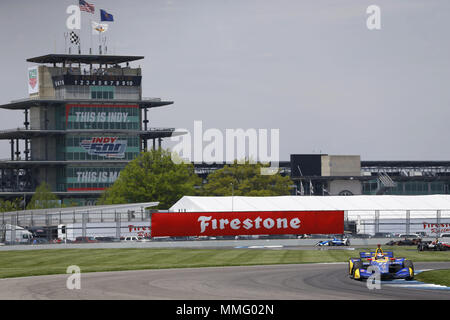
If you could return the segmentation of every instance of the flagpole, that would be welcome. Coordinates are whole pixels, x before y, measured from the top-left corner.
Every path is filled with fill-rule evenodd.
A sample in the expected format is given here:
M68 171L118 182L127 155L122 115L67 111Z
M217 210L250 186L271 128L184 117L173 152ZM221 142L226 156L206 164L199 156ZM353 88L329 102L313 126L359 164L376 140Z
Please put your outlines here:
M65 49L64 53L67 54L67 42L68 32L64 32L65 44Z
M106 55L107 53L107 39L106 34L103 39L104 51Z
M90 19L90 49L89 53L92 54L93 42L93 37L92 33L93 35L92 26L92 19Z
M99 54L101 55L102 54L101 41L101 32L99 32Z

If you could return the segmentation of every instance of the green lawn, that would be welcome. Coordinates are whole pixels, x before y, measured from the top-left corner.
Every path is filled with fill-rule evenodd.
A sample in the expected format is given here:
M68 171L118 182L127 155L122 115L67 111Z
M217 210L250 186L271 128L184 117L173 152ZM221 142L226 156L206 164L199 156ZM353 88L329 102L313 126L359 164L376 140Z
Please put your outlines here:
M435 284L442 285L450 287L450 270L446 269L447 270L438 270L426 271L419 274L415 276L415 280L418 280L423 282Z
M74 265L80 266L82 272L114 271L148 269L198 267L250 265L285 264L327 262L345 262L351 257L357 257L360 250L351 251L347 250L297 250L239 249L54 249L48 250L0 251L0 278L66 273L67 266ZM418 252L413 247L393 248L395 256L406 257L414 262L423 261L450 261L450 252ZM385 251L391 249L386 247Z

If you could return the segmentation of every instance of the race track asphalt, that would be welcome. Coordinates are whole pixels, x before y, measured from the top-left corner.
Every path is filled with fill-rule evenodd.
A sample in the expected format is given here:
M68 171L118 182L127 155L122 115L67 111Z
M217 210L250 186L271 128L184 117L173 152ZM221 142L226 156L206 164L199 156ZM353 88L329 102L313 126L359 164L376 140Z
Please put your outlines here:
M65 286L69 275L59 275L6 279L0 280L0 299L118 299L125 300L148 299L190 300L223 300L242 299L246 300L313 299L356 299L450 299L450 290L414 289L387 285L383 282L380 289L369 290L364 282L355 281L347 277L347 263L334 263L332 264L311 264L197 268L130 271L89 273L81 274L81 289L70 290ZM450 262L443 263L415 263L416 270L450 268Z

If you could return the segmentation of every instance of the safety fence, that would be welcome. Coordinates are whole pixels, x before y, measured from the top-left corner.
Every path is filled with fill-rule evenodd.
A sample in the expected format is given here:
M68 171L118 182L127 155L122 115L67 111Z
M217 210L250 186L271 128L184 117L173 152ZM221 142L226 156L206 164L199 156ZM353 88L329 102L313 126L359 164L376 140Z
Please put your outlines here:
M72 242L76 241L81 242L114 241L124 237L134 236L135 237L149 237L151 211L142 209L138 211L131 210L121 211L95 211L97 212L81 211L78 209L71 212L37 213L30 212L24 213L20 212L4 214L0 214L0 242L8 244L44 243L51 242Z
M116 210L89 212L78 209L71 211L45 213L39 212L35 213L31 212L23 213L19 211L15 213L0 214L0 243L17 244L68 242L111 242L123 240L140 241L151 241L151 217L152 211L143 209L135 211L131 210L120 211ZM410 234L418 234L423 237L439 237L446 233L450 235L450 209L434 210L426 210L422 209L412 210L384 209L386 210L344 210L344 224L346 232L358 237L368 236L391 237L397 237Z
M434 209L401 210L395 209L385 210L371 210L345 211L344 217L346 222L354 226L355 232L359 234L378 235L390 234L394 235L407 234L417 234L428 237L434 237L439 236L444 233L450 233L450 209L442 209L438 210Z

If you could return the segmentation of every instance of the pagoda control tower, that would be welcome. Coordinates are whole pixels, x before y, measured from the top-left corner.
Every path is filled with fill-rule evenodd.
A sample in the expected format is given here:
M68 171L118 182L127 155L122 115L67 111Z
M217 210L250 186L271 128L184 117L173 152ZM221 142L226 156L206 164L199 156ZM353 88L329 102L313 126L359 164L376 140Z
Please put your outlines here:
M148 109L174 104L172 101L163 101L158 98L142 98L142 72L140 67L131 67L130 63L145 58L141 56L52 54L28 59L34 66L28 69L28 80L29 98L0 105L0 109L21 110L24 114L23 127L9 130L0 129L0 140L9 140L11 148L10 159L0 161L0 198L31 197L38 185L45 181L53 192L66 202L73 202L83 205L93 204L104 190L113 184L126 164L150 148L161 148L162 139L179 134L174 128L149 128Z

